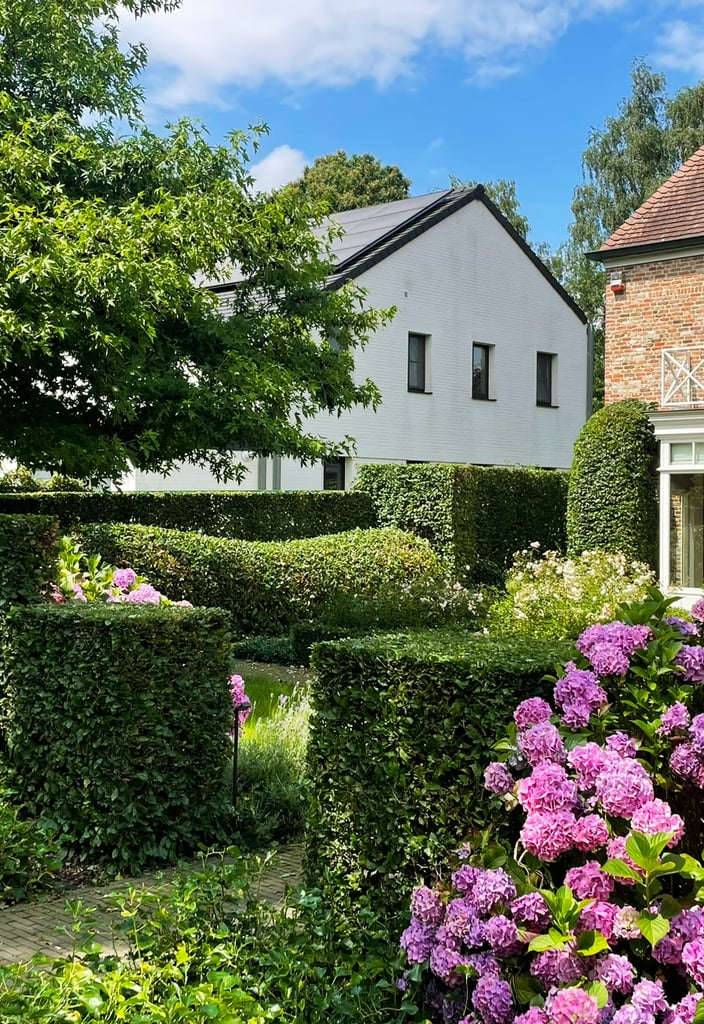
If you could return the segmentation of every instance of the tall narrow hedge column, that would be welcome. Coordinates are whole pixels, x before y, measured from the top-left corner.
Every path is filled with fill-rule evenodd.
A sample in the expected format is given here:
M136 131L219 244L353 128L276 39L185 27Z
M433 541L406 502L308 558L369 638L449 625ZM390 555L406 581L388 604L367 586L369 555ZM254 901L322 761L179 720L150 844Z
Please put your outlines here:
M230 642L226 613L220 610L118 605L58 606L39 605L14 608L0 623L0 644L5 646L0 678L2 732L10 753L13 783L32 815L53 820L70 838L73 848L88 856L108 856L120 867L135 868L149 859L167 859L180 852L225 838L229 812L225 768L231 752Z

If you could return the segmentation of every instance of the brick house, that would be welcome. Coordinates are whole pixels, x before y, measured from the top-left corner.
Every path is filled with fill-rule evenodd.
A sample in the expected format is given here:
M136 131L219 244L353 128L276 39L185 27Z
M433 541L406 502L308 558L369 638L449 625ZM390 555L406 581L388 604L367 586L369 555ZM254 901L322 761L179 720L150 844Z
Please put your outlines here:
M606 272L605 329L605 402L635 397L653 404L651 418L660 446L659 481L660 513L659 577L661 587L675 590L692 600L701 595L704 584L704 150L703 146L669 179L590 257L603 262Z

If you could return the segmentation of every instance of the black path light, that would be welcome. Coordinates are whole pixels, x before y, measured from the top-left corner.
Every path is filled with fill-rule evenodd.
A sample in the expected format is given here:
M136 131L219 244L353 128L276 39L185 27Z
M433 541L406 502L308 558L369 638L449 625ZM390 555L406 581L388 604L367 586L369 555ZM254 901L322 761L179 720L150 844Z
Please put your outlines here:
M233 705L234 713L233 744L233 762L232 785L232 804L233 810L236 815L238 796L238 757L239 743L240 721L240 713L251 710L252 704L248 699Z

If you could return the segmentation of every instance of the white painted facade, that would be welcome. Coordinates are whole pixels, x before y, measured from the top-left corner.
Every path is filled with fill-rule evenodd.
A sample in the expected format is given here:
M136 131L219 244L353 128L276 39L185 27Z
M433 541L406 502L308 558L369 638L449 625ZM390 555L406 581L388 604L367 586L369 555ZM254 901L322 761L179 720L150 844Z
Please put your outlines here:
M371 378L381 391L382 403L376 413L359 408L337 416L320 415L306 422L309 430L335 441L350 435L356 439L356 457L346 460L345 485L350 486L359 463L422 461L570 468L574 443L587 417L589 365L586 327L576 313L484 203L474 200L422 232L355 278L367 291L367 303L374 308L398 307L396 316L356 357L356 378ZM284 459L277 471L270 458L265 469L254 459L240 488L320 489L323 485L323 466L302 466ZM138 472L126 484L141 490L221 489L209 474L186 466L166 477ZM408 333L426 335L426 393L408 391ZM472 344L489 346L489 400L472 399ZM536 403L536 368L538 352L552 355L552 407Z

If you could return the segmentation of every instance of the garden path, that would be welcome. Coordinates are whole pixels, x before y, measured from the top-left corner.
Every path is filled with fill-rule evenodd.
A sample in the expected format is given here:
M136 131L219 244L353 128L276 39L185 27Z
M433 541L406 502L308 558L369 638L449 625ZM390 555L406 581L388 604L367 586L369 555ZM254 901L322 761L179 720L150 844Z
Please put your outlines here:
M55 958L69 956L74 948L74 917L67 904L80 901L83 908L94 910L91 928L95 930L95 941L100 943L107 953L113 950L120 956L127 951L126 943L113 933L112 924L120 913L109 905L107 898L110 894L126 890L131 887L153 891L157 888L167 888L177 868L158 873L99 886L91 885L78 887L67 893L46 898L40 902L26 902L0 909L0 965L28 960L36 953ZM289 845L281 850L253 890L263 900L273 903L281 902L287 888L297 885L301 879L302 845ZM194 870L201 864L193 862Z

